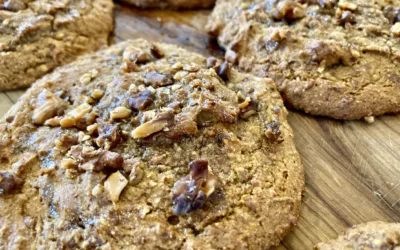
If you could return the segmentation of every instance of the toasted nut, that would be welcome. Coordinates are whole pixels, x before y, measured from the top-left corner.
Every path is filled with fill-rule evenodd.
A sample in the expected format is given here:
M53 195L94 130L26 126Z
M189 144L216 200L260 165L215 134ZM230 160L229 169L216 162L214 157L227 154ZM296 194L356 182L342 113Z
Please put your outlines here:
M245 101L241 102L243 103L238 104L238 108L241 109L245 108L251 103L251 99L250 97L246 97Z
M84 103L69 112L60 122L61 127L64 128L70 128L76 125L79 121L82 118L88 113L91 111L92 107L92 106L86 103Z
M144 138L150 135L160 131L167 127L173 120L173 113L171 112L165 112L160 114L153 119L141 125L135 129L132 133L132 137L136 139L140 138Z
M97 196L103 192L103 187L99 184L97 184L92 190L92 194L93 196Z
M44 125L52 127L56 127L60 126L60 119L61 121L60 117L53 117L55 118L51 118L45 121Z
M372 124L370 123L374 123L374 116L368 116L364 117L364 119L366 122Z
M73 169L77 167L78 166L78 162L76 160L69 158L64 158L61 162L61 167L65 169Z
M97 130L99 126L99 124L95 123L96 124L89 125L87 128L88 133L91 135L96 131L97 131Z
M64 118L60 120L60 124L62 128L71 128L75 126L75 124L74 119L73 119L69 117L65 117L67 118Z
M81 84L88 85L86 84L90 83L91 79L92 79L91 74L85 73L87 74L83 74L85 75L81 76L79 80Z
M357 5L351 2L349 2L346 0L340 0L338 4L338 6L342 9L354 11L357 9Z
M140 167L144 164L142 163L140 163L138 164L132 168L131 172L129 176L129 183L133 185L135 185L139 183L143 177L144 174L142 168Z
M33 123L36 124L42 125L47 120L56 116L58 112L62 109L62 105L60 100L51 92L46 89L39 94L36 106L33 112L32 119Z
M96 78L97 77L99 72L98 71L97 69L94 69L90 71L91 78Z
M103 97L104 93L104 91L100 89L95 89L91 95L91 97L97 100L101 99Z
M400 22L398 22L394 24L391 28L391 32L396 36L400 36Z
M114 203L117 202L122 191L126 186L128 184L128 180L119 172L121 171L116 171L115 173L111 174L105 182L104 185L104 189L107 191L109 199L113 201Z
M111 119L115 120L116 119L123 119L129 117L131 114L131 110L127 108L123 107L118 107L111 111Z

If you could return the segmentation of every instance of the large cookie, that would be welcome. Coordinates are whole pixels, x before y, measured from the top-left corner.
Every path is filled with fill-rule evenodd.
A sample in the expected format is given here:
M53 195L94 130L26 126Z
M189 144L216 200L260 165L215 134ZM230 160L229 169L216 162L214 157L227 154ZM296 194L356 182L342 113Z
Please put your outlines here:
M400 224L380 222L368 222L370 223L361 224L353 227L349 229L337 238L326 243L320 243L314 247L315 250L328 250L339 249L343 250L360 249L382 250L386 250L397 249L400 247Z
M274 79L287 105L314 115L321 115L341 119L358 119L363 117L400 111L400 22L400 1L356 0L243 0L219 0L209 21L208 29L218 36L220 44L227 49L226 59L236 63L241 69L255 73L260 76L268 76Z
M6 90L27 87L37 79L58 66L74 60L79 55L85 52L96 50L108 44L108 37L113 27L113 2L109 0L17 0L0 0L0 90Z
M105 249L233 249L239 246L248 249L265 249L276 244L296 225L304 185L303 168L293 142L292 131L286 120L287 113L280 96L271 80L240 73L214 58L206 58L171 45L150 43L142 40L121 43L101 52L80 58L72 64L59 68L35 83L8 113L0 124L1 193L0 198L0 245L10 248L17 247L24 249L82 248L99 247Z
M122 2L141 8L147 8L154 9L152 8L171 9L197 9L208 8L212 7L215 3L215 0L119 0Z

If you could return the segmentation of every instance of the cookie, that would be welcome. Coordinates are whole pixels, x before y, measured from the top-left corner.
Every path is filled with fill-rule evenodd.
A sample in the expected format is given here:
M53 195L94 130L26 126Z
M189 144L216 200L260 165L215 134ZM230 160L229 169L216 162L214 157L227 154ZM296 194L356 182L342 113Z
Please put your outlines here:
M215 4L215 0L120 0L121 2L132 5L139 8L144 8L155 9L153 8L162 9L199 9L210 8Z
M396 249L400 247L400 224L396 223L374 222L370 222L364 224L356 225L349 229L337 238L326 243L320 243L313 248L316 250L322 250L341 249L345 250L349 249L364 249L383 250Z
M275 1L263 0L248 1L244 0L218 0L207 27L210 32L218 36L219 43L226 49L226 59L238 65L241 69L258 75L271 77L276 83L285 102L289 107L302 110L309 114L326 116L338 119L356 119L400 111L400 69L399 65L400 53L400 1L342 0L279 0Z
M98 53L80 58L71 64L59 68L36 82L21 98L0 123L0 167L1 181L0 210L1 226L0 245L24 249L37 248L50 249L54 248L143 249L231 249L243 245L248 249L259 249L275 245L296 225L304 183L303 168L293 142L293 133L286 120L287 113L280 96L271 80L240 73L214 58L205 58L172 45L150 43L144 40L123 42Z
M58 66L72 61L79 55L89 51L94 51L108 44L108 37L113 28L113 2L109 0L79 0L63 1L59 0L53 1L25 0L0 0L0 90L8 90L27 87L40 77L49 72Z

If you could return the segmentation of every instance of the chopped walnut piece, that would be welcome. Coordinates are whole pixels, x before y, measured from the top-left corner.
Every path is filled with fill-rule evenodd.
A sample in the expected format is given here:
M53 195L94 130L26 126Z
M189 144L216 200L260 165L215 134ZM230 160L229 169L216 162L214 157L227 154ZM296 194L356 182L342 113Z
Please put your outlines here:
M69 158L64 158L61 162L61 168L68 169L73 169L77 167L78 166L78 162L76 160Z
M337 0L318 0L319 5L323 8L325 8L330 9L334 7L337 2Z
M15 190L20 188L23 184L24 183L23 179L20 178L14 175L7 172L0 172L0 194L9 194L13 192Z
M400 37L400 22L395 23L391 28L391 32L394 33L392 34L398 37Z
M147 52L141 49L136 47L131 46L127 48L126 48L123 54L123 61L127 63L145 63L149 61L150 61L151 57Z
M226 60L225 62L220 65L218 69L218 72L217 72L220 77L225 81L229 80L229 74L231 66L230 65Z
M214 57L208 57L206 61L206 65L208 69L209 68L216 67L218 64L218 59Z
M100 89L96 89L92 92L91 97L97 100L101 99L103 96L104 95L104 91Z
M347 10L342 12L340 10L339 16L337 16L337 17L338 24L343 25L345 25L347 23L353 24L357 22L356 21L354 14L350 11Z
M52 127L56 127L60 126L61 117L53 117L55 118L51 118L45 121L44 125Z
M388 6L386 6L383 11L384 15L389 21L392 25L393 24L397 22L400 22L400 7L394 7L390 5Z
M132 111L125 107L118 107L111 111L110 115L111 119L115 120L118 119L122 119L127 118L131 115Z
M68 113L62 120L61 118L60 124L62 128L70 128L76 125L79 121L82 118L92 110L92 106L86 103L84 103L69 112Z
M368 116L364 117L364 119L366 122L371 124L374 123L375 119L374 116Z
M122 169L124 160L122 156L118 153L105 150L101 149L96 150L90 147L73 146L67 155L67 156L72 158L81 164L79 167L85 170L95 171L99 172L106 168L118 169Z
M353 11L357 10L357 4L351 2L347 0L339 0L338 6L342 9L347 10Z
M255 102L253 101L248 97L247 97L245 101L241 104L246 104L241 106L243 107L241 108L240 109L240 114L239 114L242 119L247 119L251 116L257 113L257 106Z
M145 90L129 98L129 105L132 109L141 111L144 110L153 103L153 95L151 91L147 89L145 89Z
M67 151L73 146L78 144L78 137L74 135L64 134L59 138L54 141L56 148L62 152L66 152Z
M272 13L272 17L275 19L280 20L285 20L289 22L292 21L302 18L305 16L305 8L300 4L292 0L281 0L277 5L275 9Z
M251 99L250 97L246 97L246 98L242 103L238 104L238 108L241 109L245 108L251 103Z
M148 73L147 74L145 78L145 82L150 85L151 85L156 88L158 87L171 85L175 83L170 75L158 73L158 72L154 70Z
M98 127L97 129L99 136L96 140L96 144L100 147L104 147L103 146L107 149L109 149L117 145L119 142L121 138L120 130L118 126L107 122L101 121L103 120L98 119Z
M115 203L119 200L119 197L121 193L128 183L128 180L119 172L121 171L116 171L116 172L110 175L107 179L104 184L104 188L105 190L108 194L109 199Z
M34 161L38 159L37 156L37 154L27 152L22 155L21 159L16 162L12 164L13 173L19 176L23 173L26 167L31 165Z
M219 121L225 123L232 124L236 122L236 118L238 114L238 108L230 105L227 103L216 98L208 94L202 92L201 97L201 113L202 117L204 117L205 113L208 118L213 118L215 121ZM212 117L209 116L211 113Z
M132 137L136 139L140 138L144 138L149 136L164 129L173 123L174 119L174 116L173 111L169 110L168 111L158 114L156 117L149 121L141 125L134 130L132 132Z
M89 84L92 79L91 74L87 73L83 75L82 75L79 80L81 84L85 85Z
M129 178L129 183L133 185L137 185L142 179L144 175L144 170L143 172L144 164L142 161L138 160L139 161L132 162L126 161L125 163L127 162L132 165L131 168Z
M95 131L96 133L99 126L100 125L96 123L91 125L90 125L87 127L87 131L89 135L91 135L95 133Z
M281 135L280 128L280 124L278 120L274 120L272 121L266 125L265 136L272 141L277 141L280 135Z
M32 119L33 123L36 124L41 125L45 123L45 121L49 119L54 117L62 112L64 108L63 102L58 98L51 92L46 89L44 89L39 95L33 112Z
M173 210L174 214L179 215L184 215L189 213L202 207L210 196L214 193L217 188L219 188L220 184L214 176L209 174L208 167L208 160L197 159L189 164L190 174L177 181L174 185L172 193L173 193Z
M164 57L164 53L162 52L160 48L153 44L152 44L150 48L151 55L156 58L159 59Z

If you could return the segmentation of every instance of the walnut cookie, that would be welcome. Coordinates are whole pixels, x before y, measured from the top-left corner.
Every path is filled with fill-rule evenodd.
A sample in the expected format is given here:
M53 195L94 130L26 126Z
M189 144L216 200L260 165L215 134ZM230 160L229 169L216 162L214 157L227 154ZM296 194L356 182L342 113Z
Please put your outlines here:
M376 222L370 222L358 225L357 225L350 228L336 239L330 241L326 243L320 243L313 248L316 250L323 250L340 249L344 250L359 249L384 250L394 249L398 249L400 246L400 224L396 223Z
M230 249L240 246L250 249L267 248L278 243L297 223L304 184L303 168L293 142L293 133L286 120L287 112L272 80L240 73L214 58L205 58L172 45L152 43L142 40L134 40L121 43L94 54L82 57L73 63L59 68L35 83L10 111L0 123L0 218L0 245L10 248L67 248L130 249Z
M254 73L259 76L268 76L275 81L287 105L313 115L319 115L348 120L396 112L400 112L400 2L396 0L391 1L373 0L225 0L219 0L209 20L208 30L218 36L219 43L226 49L226 59L237 64L243 70Z
M56 67L72 61L79 55L85 52L94 51L108 45L108 37L113 28L113 2L109 0L12 0L0 0L0 91L28 87L36 80L52 70Z
M136 7L140 8L155 9L153 8L162 9L201 9L210 8L215 5L215 0L118 0L121 2L132 5Z

